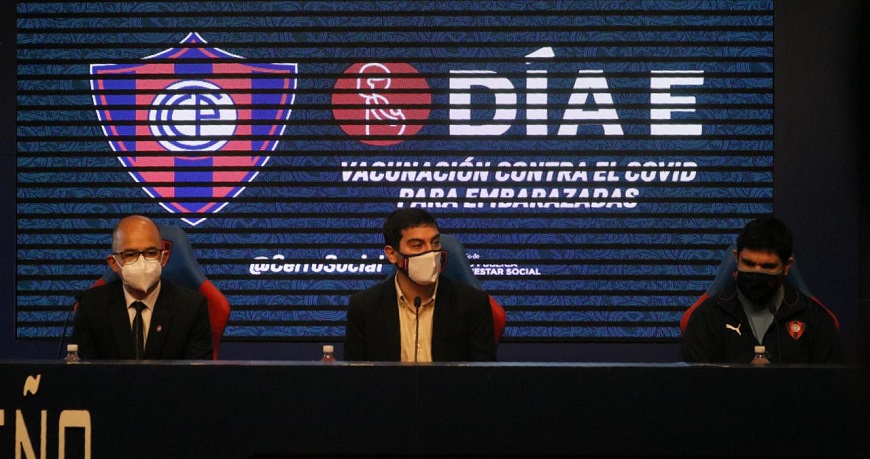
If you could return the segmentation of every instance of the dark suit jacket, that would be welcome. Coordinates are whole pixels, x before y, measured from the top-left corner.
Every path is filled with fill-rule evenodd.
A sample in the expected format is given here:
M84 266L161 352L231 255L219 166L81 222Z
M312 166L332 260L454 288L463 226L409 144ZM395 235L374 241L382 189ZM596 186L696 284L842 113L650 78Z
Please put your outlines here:
M145 352L145 359L172 359L183 360L212 358L212 338L206 299L198 293L163 279L151 319ZM134 341L124 296L122 282L118 281L90 289L82 294L75 315L72 341L78 344L80 356L84 359L104 359L119 360L135 358Z
M439 279L433 319L432 344L432 361L495 361L495 345L492 314L488 295L483 291L451 281L442 275ZM401 361L401 346L397 294L394 277L390 278L380 284L351 296L348 310L344 348L345 360Z

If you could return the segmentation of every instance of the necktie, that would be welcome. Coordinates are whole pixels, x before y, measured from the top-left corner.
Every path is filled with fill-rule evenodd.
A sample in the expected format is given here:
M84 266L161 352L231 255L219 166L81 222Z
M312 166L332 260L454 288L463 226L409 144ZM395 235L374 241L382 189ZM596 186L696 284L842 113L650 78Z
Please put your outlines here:
M137 310L133 320L132 331L135 343L135 360L142 360L144 356L145 339L144 334L144 323L141 312L145 307L144 303L137 301L130 305Z

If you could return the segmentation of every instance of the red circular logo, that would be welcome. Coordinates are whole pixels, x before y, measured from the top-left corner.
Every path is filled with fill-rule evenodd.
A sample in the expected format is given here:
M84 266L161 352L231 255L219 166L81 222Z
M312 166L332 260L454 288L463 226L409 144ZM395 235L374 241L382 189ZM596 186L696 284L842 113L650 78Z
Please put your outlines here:
M427 119L430 111L431 97L428 85L415 68L405 63L357 63L347 69L342 77L337 80L332 97L333 113L345 133L357 138L363 143L376 146L386 146L398 144L421 130L423 124L413 124Z

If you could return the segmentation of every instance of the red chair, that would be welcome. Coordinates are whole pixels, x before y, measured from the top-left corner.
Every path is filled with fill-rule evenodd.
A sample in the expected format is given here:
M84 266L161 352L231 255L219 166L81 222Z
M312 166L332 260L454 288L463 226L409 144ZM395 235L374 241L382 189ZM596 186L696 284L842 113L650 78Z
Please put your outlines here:
M213 360L218 360L218 348L228 321L230 313L230 306L227 299L206 277L194 254L192 246L185 232L180 227L169 225L158 225L163 241L163 249L168 251L168 260L162 271L162 276L177 284L198 292L207 298L213 343ZM118 274L109 269L92 287L112 282L119 279Z
M707 299L718 295L730 286L737 270L737 264L733 253L736 249L736 245L732 245L726 250L719 267L712 282L706 292L701 295L682 315L680 323L680 327L681 333L684 333L692 313ZM837 317L818 299L812 294L801 275L796 262L793 262L789 271L786 277L785 282L801 292L818 304L833 318L835 325L838 331L840 327Z
M476 277L471 268L463 245L459 240L452 236L447 234L441 233L440 240L442 249L447 250L449 254L447 264L443 272L444 275L454 281L464 283L480 290L484 290L480 282ZM491 308L493 317L494 333L496 345L498 345L503 334L506 324L506 313L504 309L495 298L489 295Z

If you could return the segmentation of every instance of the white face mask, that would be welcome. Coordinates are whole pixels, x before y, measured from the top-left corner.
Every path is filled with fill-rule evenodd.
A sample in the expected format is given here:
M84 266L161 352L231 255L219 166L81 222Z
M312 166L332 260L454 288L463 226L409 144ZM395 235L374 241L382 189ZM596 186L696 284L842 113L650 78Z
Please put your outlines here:
M402 254L404 259L402 264L397 264L398 268L404 272L415 283L422 286L429 286L436 282L446 263L447 255L447 251L440 250L436 250L410 256Z
M119 274L124 284L131 288L139 291L146 292L159 281L162 271L162 258L157 260L146 260L144 256L140 256L135 263L120 266L120 270Z

